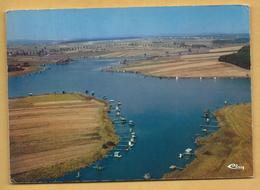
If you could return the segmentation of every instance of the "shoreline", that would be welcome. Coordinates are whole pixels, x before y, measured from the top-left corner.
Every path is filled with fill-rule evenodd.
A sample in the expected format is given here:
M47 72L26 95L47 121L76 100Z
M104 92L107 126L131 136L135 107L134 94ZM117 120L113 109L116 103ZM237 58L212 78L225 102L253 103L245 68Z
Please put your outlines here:
M66 131L69 126L65 128L65 131L61 131L58 133L64 133L65 141L68 141L66 146L70 149L70 147L76 147L71 150L75 150L79 149L79 152L74 155L65 151L59 151L59 149L63 149L62 144L65 144L64 139L59 139L59 135L54 135L54 139L52 139L52 133L51 129L44 132L37 138L39 142L42 136L51 134L50 140L42 142L40 146L36 144L40 150L39 155L44 154L46 158L41 162L32 169L19 173L15 173L11 174L11 183L40 183L43 179L61 177L67 173L90 165L94 162L102 158L117 144L119 139L111 120L107 113L108 107L108 103L102 100L101 100L81 94L71 93L66 94L49 94L11 99L8 101L15 101L24 99L27 104L30 99L43 101L37 109L44 107L45 111L51 107L52 102L45 102L44 99L53 98L50 96L54 96L54 102L58 98L66 98L66 96L72 96L73 100L69 103L69 107L75 105L78 107L82 107L80 101L87 101L93 111L93 106L98 105L100 108L94 113L99 113L99 116L94 116L100 119L102 125L97 128L97 131L100 136L89 136L93 134L87 130L87 132L84 126L79 127L80 130L86 131L86 137L90 138L90 140L85 141L83 137L84 133L76 134L72 137L70 133L75 133L75 130L71 129L71 132L67 134ZM15 155L20 155L18 147L15 148L15 144L11 147L11 151L10 153L12 162L21 160ZM30 154L32 155L28 157L36 161L41 158L33 158L33 156L39 153L35 152L29 153L34 149L33 147L29 149L27 154L22 153L21 158ZM57 154L57 158L49 162L49 165L44 162L48 162L48 157L54 156L44 152L50 150L50 154L52 152ZM13 134L14 121L10 120L10 134ZM12 144L22 140L14 140L16 136L12 136L10 143ZM23 109L23 102L16 105L18 109ZM58 147L57 149L48 148L48 143ZM59 100L53 104L55 107L59 106ZM67 104L61 100L61 107L63 107ZM25 142L30 140L30 136L25 139L21 142ZM19 165L11 164L15 167L22 164L22 163L15 162ZM11 171L19 171L15 168L11 168ZM71 109L78 112L76 107ZM63 157L65 157L64 161L56 161L60 159L63 160ZM65 154L61 158L58 154ZM68 153L67 157L72 158L66 160L66 155ZM52 122L51 117L47 122ZM79 138L78 143L74 141ZM43 151L40 151L42 148L47 150ZM32 136L38 135L29 133ZM76 139L70 142L71 138ZM11 111L14 107L10 106ZM87 147L90 146L90 149L83 147ZM23 165L18 167L23 168ZM10 117L13 118L12 113ZM70 117L65 115L64 115L64 117ZM35 126L40 125L36 123ZM17 113L20 110L16 110ZM56 164L50 164L54 162ZM65 111L63 108L64 111L58 113L61 113ZM53 122L57 123L58 121ZM92 144L88 143L92 142Z
M234 45L228 48L226 47L216 48L210 49L206 52L194 52L186 54L156 55L148 57L144 56L140 56L138 52L131 54L131 50L124 50L124 54L119 50L99 52L93 52L89 55L85 55L81 52L64 54L54 54L50 56L46 56L40 57L36 56L28 57L25 56L13 57L8 58L8 65L29 63L29 67L24 69L26 71L16 71L8 72L8 77L24 75L24 74L36 72L40 70L41 64L71 64L72 60L76 60L88 58L92 58L97 60L102 59L115 59L120 61L120 64L108 67L101 68L101 71L112 72L132 73L161 78L228 78L226 77L235 78L250 78L250 70L245 69L230 63L218 61L219 57L225 55L237 52L241 46ZM31 67L38 67L38 68L30 70Z
M185 166L184 170L179 170L171 171L165 174L162 179L200 179L233 178L242 178L247 177L249 178L253 176L252 149L252 137L251 114L251 104L247 103L242 103L238 105L230 105L219 109L215 112L218 122L218 130L205 137L198 138L197 143L198 147L195 152L195 159ZM230 170L227 166L234 163L244 167L244 170ZM242 122L235 120L238 118L242 118Z
M104 72L119 73L123 73L134 74L146 77L162 79L176 79L174 80L183 79L202 79L200 80L207 79L242 79L246 78L250 79L251 78L250 74L249 76L159 76L147 74L139 72L131 71L121 71L107 70L105 69L101 71Z
M162 79L176 79L174 80L183 79L201 79L199 80L208 79L242 79L246 78L250 79L251 77L250 73L248 76L236 76L238 75L230 76L187 76L161 76L149 74L144 73L136 71L127 71L119 69L109 68L103 67L105 68L101 68L101 72L121 73L123 73L134 74L142 76L147 77ZM28 69L21 71L8 72L8 78L20 76L23 76L27 74L33 74L39 72L44 72L44 70L40 64L40 66L32 65L34 66L30 66ZM70 62L68 63L58 64L60 65L62 65L73 64ZM46 63L46 65L56 64L58 63ZM109 58L108 60L112 59L113 58ZM79 59L74 59L77 60ZM230 63L225 63L228 64Z
M33 65L35 66L30 66L27 68L24 69L26 70L18 71L8 72L8 77L12 77L23 76L27 74L30 74L38 72L42 70L42 67L40 66Z

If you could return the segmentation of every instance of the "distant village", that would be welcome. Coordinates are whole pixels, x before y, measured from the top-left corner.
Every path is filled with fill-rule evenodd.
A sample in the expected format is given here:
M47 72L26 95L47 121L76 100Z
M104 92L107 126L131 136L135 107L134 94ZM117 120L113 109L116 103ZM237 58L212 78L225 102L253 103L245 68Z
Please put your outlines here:
M107 57L122 58L121 64L126 64L128 59L134 58L151 59L155 57L167 57L184 55L202 53L207 53L210 49L224 46L222 42L218 44L219 40L211 36L205 37L162 37L146 38L126 39L110 40L88 41L82 40L77 41L55 42L19 44L8 44L7 56L8 56L8 72L24 70L32 65L39 64L45 64L50 63L63 64L75 58L98 58ZM229 42L232 46L235 42L229 40L224 45L227 46Z

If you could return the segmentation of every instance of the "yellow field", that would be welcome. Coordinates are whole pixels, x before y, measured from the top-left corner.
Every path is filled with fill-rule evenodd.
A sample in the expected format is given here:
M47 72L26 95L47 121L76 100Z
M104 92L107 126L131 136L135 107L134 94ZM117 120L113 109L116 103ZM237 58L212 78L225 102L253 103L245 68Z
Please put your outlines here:
M189 164L184 170L179 172L177 171L171 172L165 175L164 178L187 179L219 178L233 178L248 177L253 175L252 150L252 137L251 114L251 104L242 104L238 105L234 105L225 107L217 111L216 115L219 122L219 130L208 137L199 139L198 143L200 146L196 152L196 159ZM233 163L237 164L240 166L244 166L244 170L230 170L227 166Z
M233 47L229 47L214 49L207 53L194 54L186 55L181 55L173 57L159 57L151 60L139 61L133 64L123 65L110 69L110 71L125 72L132 72L139 73L150 76L165 77L246 77L250 76L250 71L234 65L227 63L219 62L218 59L221 55L230 54L235 52L242 46L235 46Z
M111 122L107 116L107 106L105 102L96 100L96 99L77 94L51 94L53 95L34 96L9 100L10 136L11 175L12 180L18 182L32 182L38 179L61 176L65 173L87 165L104 156L109 149L118 142L118 140ZM109 141L110 147L106 148L101 147Z

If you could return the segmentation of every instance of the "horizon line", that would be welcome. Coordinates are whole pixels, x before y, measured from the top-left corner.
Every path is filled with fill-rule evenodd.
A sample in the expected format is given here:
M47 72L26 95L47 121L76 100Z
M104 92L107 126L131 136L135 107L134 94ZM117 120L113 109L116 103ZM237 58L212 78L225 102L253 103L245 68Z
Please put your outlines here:
M106 40L110 40L115 39L113 40L120 39L129 39L146 38L165 37L189 37L204 36L229 35L248 35L249 38L250 36L250 32L246 32L242 33L206 33L182 34L178 34L152 35L145 35L127 36L118 36L112 37L114 36L106 37L97 37L83 38L79 38L61 39L41 39L43 40L35 39L7 39L7 42L24 41L36 41L34 42L41 41L65 42L68 41L80 41L87 40L91 41Z

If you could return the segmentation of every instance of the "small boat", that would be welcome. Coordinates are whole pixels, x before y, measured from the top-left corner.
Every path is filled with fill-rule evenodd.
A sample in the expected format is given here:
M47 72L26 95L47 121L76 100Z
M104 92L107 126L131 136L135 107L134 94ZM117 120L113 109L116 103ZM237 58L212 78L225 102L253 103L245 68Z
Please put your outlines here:
M120 116L121 115L120 111L117 111L116 114L116 116Z
M114 157L117 158L121 158L122 156L119 151L115 151L117 152L114 152Z
M187 148L186 150L185 148L185 154L191 154L192 150L191 148Z
M149 179L151 178L151 174L149 173L145 173L144 175L144 179L148 180Z
M130 126L134 126L135 125L133 121L131 120L130 119L128 123Z
M180 153L178 157L180 160L183 156L183 154Z
M131 135L135 135L135 132L131 132Z
M174 165L172 165L168 168L172 170L174 170L178 168Z
M107 97L105 96L103 96L103 100L107 100Z
M126 122L126 118L122 117L120 117L121 122Z
M94 96L95 94L95 92L93 91L91 91L91 96Z
M136 140L132 137L130 140L130 142L134 143L135 141Z
M204 128L205 129L202 129L203 132L207 132L208 130Z
M80 172L78 170L76 178L79 178L80 176Z
M34 95L30 92L30 93L27 94L30 96Z
M120 109L117 105L115 108L116 111L120 111Z
M111 99L111 100L108 101L111 103L113 103L115 101Z
M128 143L129 147L133 147L134 146L134 142L133 144L130 140Z
M228 103L228 101L226 99L224 102L224 105L227 105Z
M122 105L122 104L119 100L117 104L118 106Z
M210 119L208 118L206 118L206 122L209 123L210 121Z

